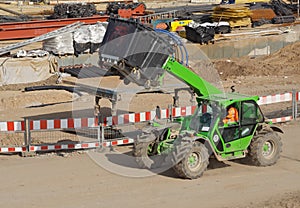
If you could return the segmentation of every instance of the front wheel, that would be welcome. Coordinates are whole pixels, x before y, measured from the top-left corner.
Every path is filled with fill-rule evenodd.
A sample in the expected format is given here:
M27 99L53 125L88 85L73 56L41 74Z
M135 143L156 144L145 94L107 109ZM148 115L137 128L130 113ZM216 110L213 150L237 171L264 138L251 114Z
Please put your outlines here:
M134 150L134 154L137 163L140 168L150 169L161 168L165 158L165 156L163 155L158 154L157 150L157 146L155 142L151 141L149 142L140 142L135 144Z
M209 163L209 156L208 151L204 144L203 144L199 142L194 142L192 148L188 151L183 160L182 160L173 167L174 170L180 177L188 179L195 179L201 177L206 169Z
M253 165L260 166L268 166L272 165L276 163L280 157L280 153L282 152L282 146L281 137L275 132L271 132L264 134L257 137L253 139L252 143L250 145L250 150L249 157L250 161Z

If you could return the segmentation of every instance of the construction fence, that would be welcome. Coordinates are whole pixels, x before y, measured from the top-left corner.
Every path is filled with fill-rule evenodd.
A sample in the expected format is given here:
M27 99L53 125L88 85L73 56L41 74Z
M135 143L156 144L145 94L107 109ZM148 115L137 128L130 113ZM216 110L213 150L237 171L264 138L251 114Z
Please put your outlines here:
M134 137L124 137L122 133L117 128L126 125L141 123L153 120L157 115L157 111L148 111L150 112L132 113L119 115L103 118L98 117L92 118L73 118L59 119L33 120L26 118L21 121L10 121L0 122L0 153L4 154L13 153L19 153L25 156L31 153L42 152L91 149L120 145L131 144L134 142ZM289 122L296 119L299 115L298 108L300 97L300 92L294 91L286 93L260 97L258 104L262 106L269 105L275 105L279 103L285 103L288 107L286 111L275 112L272 117L267 120L273 123ZM188 116L194 113L196 106L189 106L185 107L181 107L165 109L160 109L160 119L166 119L173 117ZM272 115L268 113L264 113L267 117ZM281 117L275 117L279 115Z

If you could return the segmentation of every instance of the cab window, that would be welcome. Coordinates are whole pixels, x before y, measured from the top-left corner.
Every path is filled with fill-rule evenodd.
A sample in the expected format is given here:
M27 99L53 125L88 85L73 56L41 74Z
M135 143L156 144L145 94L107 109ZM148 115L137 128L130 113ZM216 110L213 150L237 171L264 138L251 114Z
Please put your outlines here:
M257 102L251 101L244 101L242 104L242 116L241 123L242 125L255 124L258 122L263 122L263 116L259 108L256 103Z

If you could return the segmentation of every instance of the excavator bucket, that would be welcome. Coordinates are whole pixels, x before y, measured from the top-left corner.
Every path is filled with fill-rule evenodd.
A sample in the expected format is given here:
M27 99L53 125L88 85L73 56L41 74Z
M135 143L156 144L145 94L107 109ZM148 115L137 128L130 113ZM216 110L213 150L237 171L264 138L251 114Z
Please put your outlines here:
M157 86L159 78L163 76L164 72L162 67L168 57L174 53L172 44L160 34L154 31L153 29L142 24L138 20L128 19L120 19L111 17L99 51L99 55L100 65L105 66L118 71L125 83L134 82L141 86Z

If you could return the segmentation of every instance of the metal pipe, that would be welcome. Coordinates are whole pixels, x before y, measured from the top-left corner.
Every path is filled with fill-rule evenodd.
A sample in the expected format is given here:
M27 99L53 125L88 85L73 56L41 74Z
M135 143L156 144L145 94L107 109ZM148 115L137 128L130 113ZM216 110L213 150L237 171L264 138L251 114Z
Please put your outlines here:
M57 86L53 85L48 85L50 86L39 86L27 87L23 90L27 91L31 91L48 90L65 90L73 93L77 93L80 96L83 94L74 87L66 86L60 86L62 85Z

